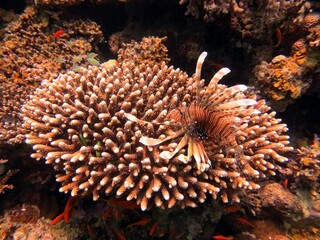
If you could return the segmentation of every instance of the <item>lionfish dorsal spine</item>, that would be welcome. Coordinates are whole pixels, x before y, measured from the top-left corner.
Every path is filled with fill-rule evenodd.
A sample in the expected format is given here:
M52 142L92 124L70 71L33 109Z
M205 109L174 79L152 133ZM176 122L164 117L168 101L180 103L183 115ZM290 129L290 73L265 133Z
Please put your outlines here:
M216 88L218 83L223 77L231 72L232 71L228 68L224 67L225 68L222 68L214 75L210 81L208 86L208 90L211 90Z
M200 96L200 86L201 74L202 66L207 55L207 52L202 52L197 61L195 74L194 79L195 77L196 91L196 102L199 102Z

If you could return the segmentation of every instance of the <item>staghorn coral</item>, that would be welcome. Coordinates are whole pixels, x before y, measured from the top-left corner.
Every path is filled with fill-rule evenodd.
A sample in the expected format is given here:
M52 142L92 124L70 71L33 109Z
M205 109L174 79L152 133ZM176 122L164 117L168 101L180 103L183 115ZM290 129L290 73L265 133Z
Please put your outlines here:
M89 21L78 20L64 21L59 21L56 26L52 27L50 23L56 21L50 17L47 13L39 9L32 7L27 7L24 12L17 21L13 21L7 26L4 41L0 43L1 47L0 53L4 57L0 59L2 80L37 85L43 79L53 79L60 73L79 65L87 65L86 55L93 50L94 44L102 39L102 33L96 23ZM64 31L64 34L54 39L54 34L58 29L58 24Z
M246 85L237 85L229 88L217 83L229 70L224 69L213 77L208 87L204 87L204 81L200 81L201 67L206 54L202 54L199 59L195 75L190 78L181 70L168 67L164 61L151 60L138 63L134 59L124 58L106 68L91 66L82 69L77 73L71 71L61 75L53 81L46 81L37 89L29 102L23 106L24 126L30 133L26 135L26 142L32 146L35 152L31 155L38 160L44 158L47 164L52 164L57 172L56 179L62 183L61 192L71 191L72 195L92 195L95 200L102 196L109 195L135 201L144 210L153 207L170 208L176 205L182 207L189 206L194 207L206 200L208 194L215 198L219 195L224 202L240 200L237 194L247 189L258 189L260 180L274 175L285 166L287 159L280 154L293 149L288 146L288 136L281 134L287 130L286 124L280 124L281 120L274 118L276 112L269 112L270 108L261 100L257 101L255 95L246 98ZM134 44L135 49L148 49ZM154 42L150 39L141 44ZM125 46L126 52L131 49Z
M17 83L9 82L0 82L0 93L1 91L0 100L0 145L7 143L8 144L15 144L23 142L24 136L27 132L26 130L21 127L22 121L20 114L21 106L29 99L29 95L34 91L34 87L29 85L30 86L21 85Z

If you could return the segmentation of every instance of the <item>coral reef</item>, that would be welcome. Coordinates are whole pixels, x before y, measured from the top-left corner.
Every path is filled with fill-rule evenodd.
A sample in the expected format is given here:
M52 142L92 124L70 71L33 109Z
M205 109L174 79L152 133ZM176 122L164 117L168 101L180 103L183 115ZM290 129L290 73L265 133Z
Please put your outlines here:
M296 32L301 32L301 34L310 47L317 47L319 46L320 38L320 14L317 12L313 12L310 3L307 2L299 11L297 16L284 24L288 28L289 32L293 33Z
M61 7L72 6L77 5L84 2L84 0L34 0L34 4L37 6L45 6L56 7L60 6Z
M112 65L108 68L92 66L81 68L78 73L71 71L61 75L53 81L44 81L32 96L30 101L23 106L24 126L30 133L26 135L26 142L31 145L35 151L31 156L37 159L45 158L47 164L52 164L57 172L57 181L62 183L61 192L71 191L72 195L92 195L95 200L101 195L111 195L135 201L144 210L156 206L163 208L169 208L175 205L195 207L206 199L208 192L214 199L219 194L223 201L240 201L238 194L243 190L259 188L258 182L267 177L273 176L286 165L287 158L279 155L291 150L287 136L281 134L287 130L286 124L280 124L281 119L274 119L275 112L269 112L270 109L263 100L255 100L256 96L245 97L247 86L237 85L229 88L217 82L230 70L224 69L213 77L208 87L203 86L204 81L200 81L201 68L205 53L200 56L195 75L190 79L185 73L153 58L159 54L163 61L163 47L160 39L158 41L160 53L153 53L149 60L137 63L134 59L123 57L116 65ZM141 44L132 44L137 49L144 49L141 54L144 60L150 48L141 45L153 44L155 39L144 39ZM127 52L130 48L124 47L125 56L133 56Z
M261 64L255 67L254 71L256 78L255 83L258 87L266 96L275 101L285 100L287 101L298 98L309 88L309 83L305 82L301 79L304 68L298 64L302 61L299 54L299 59L297 56L297 53L295 53L295 57L287 57L283 55L278 55L272 59L271 63L268 63L262 60ZM297 63L296 58L298 58L298 62Z
M16 173L19 171L17 170L10 170L6 172L5 173L5 169L4 164L9 160L0 159L0 194L2 194L4 193L6 189L12 189L14 186L11 184L9 184L7 183L10 178Z
M278 183L273 183L265 185L261 191L261 207L267 209L272 209L272 213L289 219L293 219L297 220L300 218L305 217L306 213L306 207L301 200L287 189Z
M227 17L229 20L230 27L240 33L242 37L249 37L259 39L266 37L266 32L270 32L274 26L282 22L286 17L288 13L297 12L299 8L306 0L301 0L279 1L275 0L267 1L232 0L180 0L179 4L184 4L188 2L186 15L190 14L198 18L201 12L204 12L203 20L210 22L214 22ZM199 10L200 5L203 9Z
M160 38L154 37L142 38L141 44L131 40L131 43L125 44L123 46L118 52L118 59L120 62L127 61L132 61L135 65L144 64L152 65L154 63L161 63L163 60L167 64L169 61L167 48L163 44L167 39L166 37Z
M253 83L256 87L262 91L262 93L270 99L274 107L280 111L284 110L288 104L292 103L296 99L301 97L312 85L316 85L315 80L318 76L317 69L319 66L319 50L308 45L311 43L305 38L301 38L294 42L291 48L291 56L277 55L279 56L274 57L270 63L263 61L252 70L255 75Z
M27 132L21 128L21 124L20 111L21 103L26 101L35 88L44 79L52 79L69 69L77 70L81 66L90 65L88 56L97 42L101 41L102 37L102 33L99 26L94 22L81 20L65 21L60 22L63 33L61 36L55 35L51 28L50 21L57 20L51 19L50 15L42 10L31 7L27 7L17 20L11 22L5 29L4 40L0 42L1 48L0 53L4 57L0 59L0 89L2 94L0 97L1 102L0 115L0 144L8 143L9 144L20 143L24 140L24 136Z
M79 224L75 223L68 225L62 226L58 229L54 228L50 225L50 221L46 219L40 218L40 214L39 210L36 206L30 205L26 205L11 209L0 219L0 239L18 239L31 240L38 239L42 240L55 239L67 240L76 239L88 239L88 235L81 229L84 227Z
M0 38L1 42L5 33L5 28L9 22L16 20L18 17L19 16L12 11L7 11L1 8L0 9Z
M21 1L1 0L0 5L0 169L0 239L246 239L320 239L319 156L319 74L320 4L318 0L160 0L31 0ZM283 110L276 116L269 106L274 110ZM224 77L230 71L223 66L231 67L232 73Z
M0 93L1 91L0 100L0 145L5 144L14 144L23 142L25 133L26 134L26 130L21 127L21 123L22 119L20 115L21 106L29 99L29 95L33 92L34 88L32 85L27 86L12 82L8 82L0 81Z
M53 28L49 21L56 21L45 11L31 7L27 7L24 12L17 21L13 21L6 27L4 41L0 43L1 47L0 53L4 57L0 59L1 69L0 74L2 80L21 83L38 85L42 79L53 79L60 73L64 72L68 69L81 65L88 65L86 55L93 50L96 43L102 40L102 33L97 24L91 21L76 20L66 21L60 20ZM63 34L55 35L59 28L63 29Z
M85 2L95 3L96 4L100 4L112 1L117 2L121 2L125 3L126 2L130 2L130 0L129 1L127 0L31 0L36 6L49 7L62 7L75 6Z
M320 198L319 194L320 188L319 182L320 170L320 151L319 138L315 135L313 142L310 146L302 147L298 149L297 148L299 160L295 170L296 183L299 188L309 189L311 194L315 199Z

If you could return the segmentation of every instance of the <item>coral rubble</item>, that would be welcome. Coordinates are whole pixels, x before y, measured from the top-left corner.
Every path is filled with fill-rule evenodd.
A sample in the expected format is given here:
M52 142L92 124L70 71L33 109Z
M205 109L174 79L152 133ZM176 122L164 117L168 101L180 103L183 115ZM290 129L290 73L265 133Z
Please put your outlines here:
M35 152L31 156L37 159L45 158L47 164L52 164L58 173L56 177L57 181L62 183L61 192L71 191L72 195L92 195L95 200L102 195L110 195L135 201L144 210L156 206L170 209L173 205L194 207L205 201L208 192L214 199L219 195L224 202L240 200L238 195L245 189L257 189L261 180L274 175L285 166L288 159L280 155L290 150L288 136L282 134L287 130L286 124L280 124L281 120L274 118L276 112L269 112L270 109L263 100L257 100L255 95L246 96L247 87L243 85L228 87L217 83L228 71L225 69L214 76L207 88L200 79L201 68L205 55L201 55L197 65L196 74L190 78L182 71L166 65L166 52L161 40L151 38L143 40L140 44L133 43L123 47L125 53L115 64L82 68L77 73L70 71L51 81L44 81L23 108L24 126L30 133L26 135L26 142L32 146ZM141 57L146 60L137 62L135 57L131 58L123 57L135 55L136 49L142 49ZM149 56L148 44L158 42L158 48ZM128 54L130 48L133 52Z

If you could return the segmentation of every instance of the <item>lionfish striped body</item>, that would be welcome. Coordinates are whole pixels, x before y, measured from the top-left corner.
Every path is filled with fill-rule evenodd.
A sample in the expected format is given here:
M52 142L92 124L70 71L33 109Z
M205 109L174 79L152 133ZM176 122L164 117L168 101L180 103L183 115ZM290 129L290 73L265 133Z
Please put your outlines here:
M227 68L222 68L214 75L204 92L199 90L200 86L201 69L207 53L203 52L200 56L197 63L194 79L196 82L196 99L191 102L189 106L182 106L171 111L166 118L166 123L155 123L158 124L169 124L181 129L177 131L168 133L168 137L161 139L156 139L144 136L141 137L140 142L147 146L155 146L176 138L182 137L173 152L165 151L161 152L160 157L167 160L171 159L183 148L187 147L187 156L183 157L181 155L177 158L185 164L194 159L196 161L199 172L203 172L209 169L211 165L210 153L218 147L225 150L228 154L228 149L237 149L237 144L235 136L236 128L241 124L241 119L237 116L241 110L245 109L249 106L256 104L256 101L252 99L244 99L242 94L240 98L237 93L241 93L248 88L243 85L238 85L228 88L217 94L213 94L217 87L218 81L231 71ZM138 119L130 114L126 114L127 118L136 122L144 123L144 121Z

